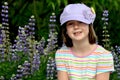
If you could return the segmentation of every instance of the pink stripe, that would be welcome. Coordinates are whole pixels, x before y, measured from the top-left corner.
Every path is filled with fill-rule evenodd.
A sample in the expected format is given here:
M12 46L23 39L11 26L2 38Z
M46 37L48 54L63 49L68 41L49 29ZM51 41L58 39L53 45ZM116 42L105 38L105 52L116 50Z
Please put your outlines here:
M85 75L82 75L70 74L70 76L75 76L79 78L84 76L85 77L93 78L91 76L93 75L87 75L89 74Z

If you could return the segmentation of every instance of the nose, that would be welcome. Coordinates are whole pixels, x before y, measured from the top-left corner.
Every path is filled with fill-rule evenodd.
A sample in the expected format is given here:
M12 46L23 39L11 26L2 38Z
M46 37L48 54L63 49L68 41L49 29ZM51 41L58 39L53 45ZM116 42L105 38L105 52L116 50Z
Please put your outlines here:
M79 28L79 24L75 24L74 27L75 29Z

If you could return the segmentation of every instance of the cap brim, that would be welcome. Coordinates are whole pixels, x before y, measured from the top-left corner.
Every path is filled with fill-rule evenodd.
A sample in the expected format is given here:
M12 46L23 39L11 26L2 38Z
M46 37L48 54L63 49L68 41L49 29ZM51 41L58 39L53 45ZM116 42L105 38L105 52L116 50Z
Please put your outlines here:
M62 25L67 22L73 20L79 21L87 24L90 24L90 21L86 19L82 18L84 17L79 16L75 16L71 15L73 16L66 16L61 18L61 22L62 20L61 25Z

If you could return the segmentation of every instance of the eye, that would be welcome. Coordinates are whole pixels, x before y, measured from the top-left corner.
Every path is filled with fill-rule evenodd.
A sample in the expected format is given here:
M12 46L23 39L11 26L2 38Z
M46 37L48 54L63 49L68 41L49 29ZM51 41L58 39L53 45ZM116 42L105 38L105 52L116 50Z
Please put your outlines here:
M72 26L73 24L73 22L69 22L68 21L67 26Z
M82 24L83 22L78 21L79 24Z
M78 21L79 26L80 25L85 24L82 22Z

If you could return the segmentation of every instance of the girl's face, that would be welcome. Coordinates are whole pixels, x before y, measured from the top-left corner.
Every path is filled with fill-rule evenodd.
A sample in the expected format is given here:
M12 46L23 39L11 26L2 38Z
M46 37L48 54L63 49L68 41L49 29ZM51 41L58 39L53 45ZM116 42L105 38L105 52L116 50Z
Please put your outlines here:
M66 28L67 32L68 35L71 39L77 41L75 40L79 41L82 40L86 38L88 39L89 27L89 25L82 22L77 21L73 20L70 20L72 21L68 21L66 24Z

